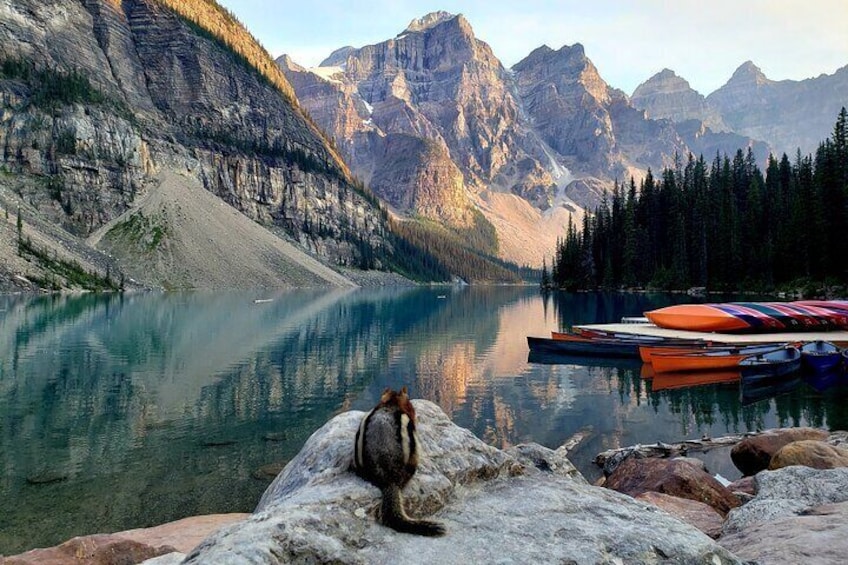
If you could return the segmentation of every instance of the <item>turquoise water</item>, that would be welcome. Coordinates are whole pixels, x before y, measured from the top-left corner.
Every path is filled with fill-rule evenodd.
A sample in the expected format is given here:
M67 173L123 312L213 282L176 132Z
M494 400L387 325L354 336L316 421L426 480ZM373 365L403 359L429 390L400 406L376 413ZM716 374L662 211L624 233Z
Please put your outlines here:
M409 386L412 396L435 401L457 422L497 448L531 440L555 448L580 431L585 438L572 453L573 460L590 479L599 474L591 459L604 448L730 433L783 425L812 425L845 429L848 425L844 386L820 391L806 383L796 383L778 397L743 403L738 384L653 392L649 383L640 379L639 363L590 359L558 364L529 363L525 336L544 334L577 323L615 320L682 299L663 295L556 294L545 299L533 288L499 287L290 292L260 295L249 293L185 293L28 297L0 295L0 533L0 555L56 544L72 536L154 525L194 514L251 511L278 468L296 454L308 436L335 414L349 409L370 409L384 387Z

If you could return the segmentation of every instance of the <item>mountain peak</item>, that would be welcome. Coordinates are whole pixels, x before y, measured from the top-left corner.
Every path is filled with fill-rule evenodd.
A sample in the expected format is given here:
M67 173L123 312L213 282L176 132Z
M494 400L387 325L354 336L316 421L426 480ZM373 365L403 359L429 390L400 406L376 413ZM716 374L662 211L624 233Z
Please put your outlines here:
M650 80L668 80L678 78L677 74L672 70L667 68L663 68L660 72L656 73Z
M287 54L284 54L276 59L278 65L285 70L289 70L299 72L305 71L305 68L297 63Z
M567 54L574 57L585 57L585 49L583 45L579 42L574 44L571 46L563 45L560 50L561 53Z
M577 66L581 67L591 63L585 55L584 47L580 43L576 43L572 46L564 45L558 50L554 50L545 44L533 50L530 54L513 66L513 70L521 70L545 61L551 64L560 65Z
M739 66L733 74L728 83L748 83L753 82L759 84L765 83L769 81L760 68L751 61L749 60Z
M645 96L651 96L658 93L663 92L667 93L672 92L682 93L691 91L695 92L687 81L683 78L679 76L671 69L665 68L660 71L638 86L634 91L632 97L637 98Z
M318 65L324 67L331 66L340 66L344 64L349 54L356 51L356 48L351 46L346 46L335 50L323 61Z
M425 31L426 30L457 17L457 15L444 11L434 11L420 18L413 19L401 34Z

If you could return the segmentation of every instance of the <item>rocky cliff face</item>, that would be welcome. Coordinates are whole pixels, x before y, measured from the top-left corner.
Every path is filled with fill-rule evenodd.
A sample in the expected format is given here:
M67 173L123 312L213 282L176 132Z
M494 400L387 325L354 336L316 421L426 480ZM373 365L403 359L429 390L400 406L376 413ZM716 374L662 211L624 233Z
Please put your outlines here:
M665 118L641 110L639 105L631 102L624 93L606 84L580 44L555 51L545 46L538 48L513 68L519 93L527 113L533 118L534 126L546 142L563 156L570 168L604 179L616 178L625 179L632 175L638 176L649 167L656 171L673 164L674 154L684 156L690 152L714 155L716 149L732 153L739 147L746 147L751 141L740 136L716 136L700 122L689 124L684 128L652 117ZM576 185L569 190L578 203L590 203L595 200L590 192L582 196ZM666 81L660 90L682 91L684 85L666 75ZM585 186L596 184L583 182Z
M487 44L476 39L469 23L461 16L437 12L414 21L396 38L360 49L343 48L333 53L318 69L306 70L282 56L278 62L295 88L299 98L319 124L333 136L356 174L369 183L373 177L400 176L384 170L387 146L397 142L385 141L392 133L427 140L428 151L415 151L406 158L420 161L415 167L423 169L442 166L426 161L447 155L461 172L469 193L463 202L459 202L451 180L445 195L452 203L468 209L472 195L490 187L516 192L545 204L555 183L535 156L543 154L539 142L532 137L509 87L507 74ZM399 200L382 191L379 183L372 187L395 206ZM394 187L395 192L415 192L417 187L407 184ZM533 164L518 170L512 165L527 158ZM429 184L425 190L434 195L443 189L437 184ZM433 218L451 223L457 218L441 215ZM431 206L428 215L436 211Z
M463 228L474 226L474 218L461 172L442 145L421 137L393 133L383 137L382 152L375 155L375 170L369 186L395 208L428 218L439 219L452 226Z
M671 69L663 69L635 89L631 97L631 101L634 107L644 110L649 118L658 119L668 119L674 122L684 122L690 120L699 120L707 127L715 131L730 131L722 119L719 111L707 102L703 95L694 90L686 80L678 76Z
M614 98L621 97L620 93L609 89L585 54L582 46L577 44L572 47L565 46L557 52L545 46L539 48L513 67L517 89L522 102L542 139L560 154L570 158L570 167L583 163L584 167L610 171L615 160L616 144L611 117L608 109Z
M819 143L832 134L833 126L840 109L848 104L848 66L841 68L832 75L825 75L800 81L775 81L768 79L756 65L749 61L739 67L727 83L706 98L707 102L718 108L727 124L735 132L769 142L779 154L794 155L799 147L804 154L814 152Z
M848 103L848 67L844 67L832 75L825 75L801 81L775 81L768 79L756 65L749 61L740 66L725 85L705 98L690 87L686 81L667 68L636 88L631 99L634 106L645 110L650 117L668 119L676 123L698 120L713 132L722 132L710 145L723 146L720 139L732 135L727 141L737 142L745 138L760 140L759 146L754 145L755 152L772 150L778 154L794 155L798 148L805 154L814 152L819 143L830 135L839 110ZM683 126L686 131L701 127L690 124Z
M592 206L598 195L580 187L610 185L614 178L640 177L649 166L658 169L671 164L675 153L685 155L690 148L670 123L648 120L642 112L633 108L625 94L608 86L579 45L558 50L540 47L511 70L504 69L487 44L476 39L466 18L437 11L413 22L394 39L361 48L344 47L331 54L318 69L303 69L285 56L277 60L305 108L332 137L354 172L401 213L419 214L453 225L463 225L469 209L476 207L495 225L502 244L515 234L528 241L546 242L547 238L531 237L527 225L538 234L555 207L581 215L580 206ZM539 264L545 251L532 245L506 252L509 245L501 245L501 255L521 263ZM532 209L498 208L492 203L508 201L491 194L508 193L522 198ZM446 157L461 174L461 184L446 164Z
M151 175L161 170L187 171L211 191L242 213L267 226L281 229L304 247L336 264L356 264L358 243L365 240L374 246L384 245L385 220L364 195L349 182L347 168L297 106L279 69L260 71L208 29L232 27L224 10L201 0L180 3L178 15L166 2L154 0L84 0L70 1L0 0L0 62L5 62L0 77L0 141L4 171L29 180L18 184L6 207L23 206L32 213L51 217L77 236L85 237L129 208ZM184 15L194 9L208 20L188 21ZM243 30L238 40L249 44L253 40Z

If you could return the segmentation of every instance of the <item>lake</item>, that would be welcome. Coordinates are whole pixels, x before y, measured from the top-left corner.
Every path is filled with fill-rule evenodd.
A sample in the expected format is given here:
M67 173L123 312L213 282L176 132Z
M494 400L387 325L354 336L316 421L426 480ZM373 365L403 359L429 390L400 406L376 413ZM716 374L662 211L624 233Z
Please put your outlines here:
M149 526L197 514L251 511L278 469L297 453L309 435L342 410L370 410L385 387L408 386L412 396L437 402L454 421L498 448L532 440L554 449L579 432L585 437L569 456L590 481L601 474L591 461L598 452L612 447L729 434L770 427L804 425L848 429L848 405L844 386L827 389L796 382L781 394L743 401L738 384L652 391L650 381L641 380L639 363L598 359L571 360L566 364L528 363L527 335L543 336L576 323L612 321L690 298L680 295L555 293L544 299L534 287L430 287L265 293L147 293L0 297L0 555L56 544L72 536ZM735 479L731 465L715 461L713 471Z

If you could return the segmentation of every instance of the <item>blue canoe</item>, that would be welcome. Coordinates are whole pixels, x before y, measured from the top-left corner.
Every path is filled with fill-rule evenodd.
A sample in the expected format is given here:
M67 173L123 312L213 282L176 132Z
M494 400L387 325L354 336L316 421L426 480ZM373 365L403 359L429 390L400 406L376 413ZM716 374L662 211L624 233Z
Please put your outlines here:
M816 373L829 371L837 367L842 362L842 352L840 348L829 341L817 340L815 341L803 343L800 347L802 362L803 366L811 371Z

